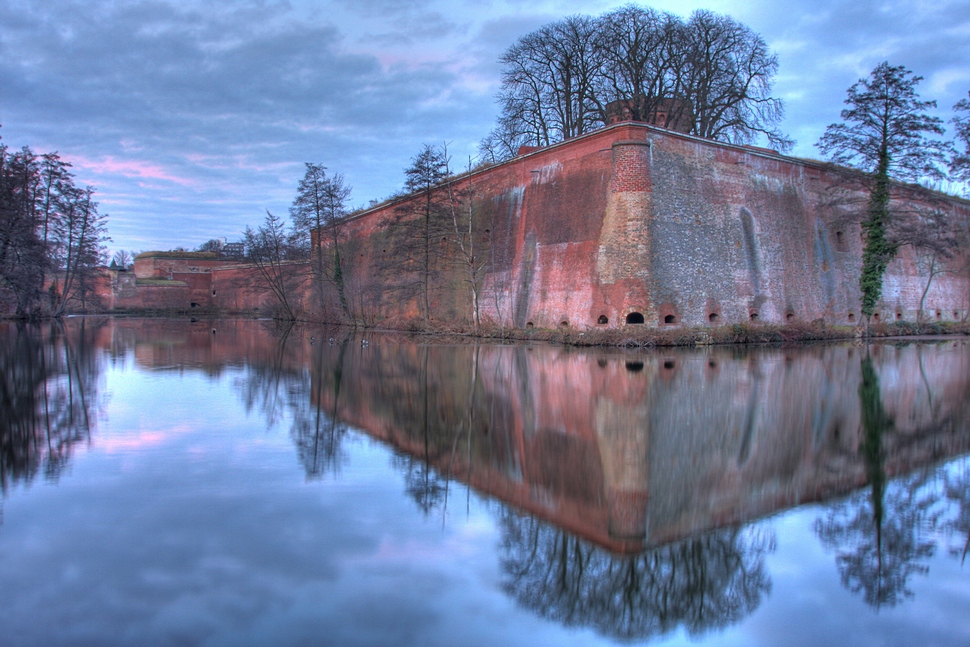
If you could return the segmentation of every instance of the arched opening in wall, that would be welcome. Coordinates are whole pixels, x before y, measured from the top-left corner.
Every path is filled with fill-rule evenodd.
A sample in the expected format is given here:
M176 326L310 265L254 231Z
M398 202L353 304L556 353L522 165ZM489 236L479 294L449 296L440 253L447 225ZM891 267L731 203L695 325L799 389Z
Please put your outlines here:
M758 320L760 315L756 312L751 312L749 316L749 320L753 322Z
M855 316L853 313L849 313L848 316L848 321L850 322L854 322L855 320Z
M955 320L959 318L959 316L958 311L953 311L953 319Z
M212 290L212 296L216 296L216 290Z
M559 323L559 327L562 328L567 328L569 327L569 323L568 320L563 320Z
M875 313L872 315L872 319L877 322L880 321L880 317L879 313Z
M709 322L711 323L715 323L719 320L719 315L716 313L711 312L708 316Z
M841 244L843 241L843 232L841 231L837 231L836 234L837 243Z
M202 306L199 303L195 302L191 302L190 305L191 308L197 308Z
M609 323L608 317L605 315L600 315L598 319L597 320L597 324L600 325L605 325Z
M640 361L629 361L625 363L626 369L632 372L641 372L644 368L644 363Z
M937 319L941 319L942 318L942 314L941 311L937 311L936 313L936 317Z
M533 329L534 327L534 323L530 321L526 323L526 329Z
M643 314L636 312L630 312L626 317L626 324L644 324L645 320Z
M896 318L897 320L901 320L903 316L901 312L897 312L896 314Z
M787 313L786 316L786 322L790 322L794 321L795 317L796 316L792 313Z
M669 314L664 317L663 323L666 324L672 324L676 323L676 318L673 314Z

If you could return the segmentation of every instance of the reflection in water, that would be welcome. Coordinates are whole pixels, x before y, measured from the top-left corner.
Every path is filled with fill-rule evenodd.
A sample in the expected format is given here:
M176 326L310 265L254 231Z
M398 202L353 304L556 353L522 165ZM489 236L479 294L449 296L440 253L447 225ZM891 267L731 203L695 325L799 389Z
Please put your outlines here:
M635 556L617 556L543 522L507 510L502 516L503 532L502 555L506 591L524 606L547 618L572 626L588 626L607 636L624 639L642 639L667 633L682 625L693 637L734 623L751 613L770 592L771 584L764 566L765 555L775 549L774 535L755 526L747 529L727 528L645 551Z
M327 412L320 403L325 400L335 407L339 404L342 379L342 359L347 343L305 345L306 331L292 324L281 326L276 322L262 322L267 341L256 355L248 357L245 374L237 381L237 389L248 412L257 409L263 413L270 428L289 415L291 422L290 435L296 446L299 458L308 478L315 479L338 470L345 456L340 445L347 429L336 417L333 411ZM337 349L337 361L332 363L325 361L325 356L335 345ZM310 374L319 375L325 371L331 372L331 379L311 381Z
M5 493L14 483L31 481L41 470L47 479L56 480L67 465L76 444L89 441L96 418L91 409L97 405L97 389L101 366L99 351L93 342L100 326L82 321L74 325L63 326L60 322L29 326L21 323L0 323L0 486Z
M945 529L956 541L950 547L949 551L951 555L959 558L961 566L965 563L970 547L970 463L965 461L951 472L944 472L944 495L947 501L955 511L951 518L944 522Z
M819 519L814 526L824 546L834 550L843 585L855 593L861 593L866 603L874 607L893 606L913 595L908 586L911 575L928 573L927 561L935 551L934 533L939 516L933 509L939 495L927 486L930 474L924 471L898 479L887 486L885 463L887 458L883 443L884 436L894 431L895 421L883 405L880 381L871 357L868 353L861 359L861 382L858 390L863 434L859 450L865 465L870 492L861 491L846 500L831 506L824 519Z
M56 477L76 444L91 437L102 346L115 357L132 351L137 366L154 370L195 368L215 377L232 367L232 383L247 412L259 412L271 426L286 424L307 479L335 473L351 456L344 443L353 428L390 447L404 490L425 516L445 519L456 480L497 501L505 590L523 607L570 626L588 627L613 638L642 639L682 628L694 636L741 621L767 598L773 584L765 564L776 543L773 532L757 520L806 502L830 502L813 530L833 554L844 586L876 609L907 600L943 536L949 542L946 553L963 562L970 546L970 478L966 460L945 470L939 464L970 452L970 353L959 342L873 347L859 358L853 346L824 346L782 350L733 348L643 353L524 346L430 345L390 338L357 339L296 328L269 330L260 322L136 322L120 320L97 325L80 320L41 329L6 328L1 352L2 487L42 471Z

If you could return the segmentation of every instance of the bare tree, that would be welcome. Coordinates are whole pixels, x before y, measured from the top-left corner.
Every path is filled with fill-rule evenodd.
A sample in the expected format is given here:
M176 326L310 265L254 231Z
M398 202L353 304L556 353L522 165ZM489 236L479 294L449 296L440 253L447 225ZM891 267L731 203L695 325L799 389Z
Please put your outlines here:
M665 114L664 127L674 124L700 137L745 144L762 137L785 151L793 142L776 128L784 111L781 100L770 95L779 62L760 36L729 17L705 11L696 11L687 23L676 16L630 5L596 18L574 16L552 23L523 37L502 55L502 86L497 98L502 111L495 129L479 144L484 159L499 161L513 156L521 145L544 146L586 133L607 123L606 105L615 101L625 101L634 120L653 121L652 115Z
M326 176L326 167L319 164L306 163L306 172L298 187L298 193L290 209L294 230L298 236L311 246L316 281L321 291L320 298L322 303L322 289L324 281L330 283L337 291L342 312L346 317L350 313L345 290L344 273L340 252L342 223L346 213L346 204L352 190L341 174Z
M954 106L954 111L960 113L952 119L956 132L955 153L951 159L950 170L955 180L970 183L970 91L967 98L963 99Z
M272 294L277 301L276 318L292 321L297 321L300 303L299 291L307 278L304 269L305 254L299 245L287 234L283 221L267 210L264 224L255 230L247 226L244 237L248 260L254 265L261 280L261 287Z
M132 267L134 260L134 255L132 252L125 250L119 250L112 256L112 262L119 268L126 271Z
M933 281L937 276L955 271L948 264L967 243L967 223L959 223L954 220L952 213L941 206L936 208L924 209L914 208L908 210L901 215L897 212L892 235L896 246L908 245L912 248L916 256L918 272L926 277L921 293L917 315L917 326L921 329L925 320L925 302Z
M478 203L475 188L469 185L459 189L450 181L445 187L448 198L447 203L451 224L450 239L456 253L456 262L461 268L464 282L468 285L471 301L471 311L474 330L477 334L480 328L480 293L484 274L490 259L483 220L483 213Z
M763 134L771 144L785 150L791 147L792 141L775 128L784 113L782 101L770 95L778 65L777 56L769 51L763 39L749 28L727 16L718 15L708 11L696 11L685 26L674 68L677 72L675 96L687 99L681 105L681 111L689 104L693 114L692 134L706 138L743 144L750 143Z
M88 187L84 189L73 189L66 193L61 217L52 229L55 269L55 275L60 281L59 290L55 289L52 294L58 293L54 301L53 316L64 315L70 301L79 301L83 310L92 293L94 276L105 255L103 244L108 240L106 233L106 216L98 212L98 203L93 200L94 188Z

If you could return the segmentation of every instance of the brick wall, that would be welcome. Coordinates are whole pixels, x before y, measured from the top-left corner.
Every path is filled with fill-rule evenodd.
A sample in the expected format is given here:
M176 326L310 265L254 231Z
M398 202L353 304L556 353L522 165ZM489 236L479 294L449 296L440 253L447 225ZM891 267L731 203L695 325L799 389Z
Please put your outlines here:
M721 144L628 122L521 156L501 165L457 179L455 190L472 190L489 252L479 301L485 318L511 326L617 327L641 316L647 326L699 326L753 321L780 323L823 319L834 324L858 323L861 318L858 284L862 251L861 228L827 205L841 176L829 165L790 158L762 149ZM395 253L393 224L407 198L362 213L345 224L347 262L344 268L354 299L371 320L389 325L422 312L416 293L399 287L416 278L405 269L390 276L381 269ZM923 285L912 249L903 247L886 273L880 319L915 319ZM444 242L437 248L441 269L433 278L433 318L451 321L471 319L471 297L452 246ZM927 309L945 321L967 317L970 282L960 273L937 275L927 297ZM970 202L944 197L943 204L957 218L970 220Z

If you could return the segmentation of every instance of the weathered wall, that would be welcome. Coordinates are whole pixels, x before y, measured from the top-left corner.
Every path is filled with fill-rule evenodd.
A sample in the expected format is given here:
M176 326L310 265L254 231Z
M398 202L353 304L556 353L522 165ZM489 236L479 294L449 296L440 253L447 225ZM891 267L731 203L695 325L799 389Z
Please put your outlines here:
M107 310L188 310L195 308L207 308L229 313L250 313L272 306L276 299L264 287L257 269L253 266L225 260L207 260L204 266L196 259L163 258L160 265L152 258L139 264L137 259L135 271L104 270L96 285L96 291L101 307ZM300 305L309 305L309 285L303 285L295 294L295 302ZM305 265L300 265L294 272L306 273ZM148 277L139 276L139 270Z
M778 323L824 319L830 323L851 324L861 320L858 287L862 248L861 229L828 205L840 177L827 165L777 155L769 151L702 140L639 124L624 123L529 154L459 179L455 190L472 189L480 231L479 244L489 246L481 299L483 313L493 321L520 327L594 327L605 317L608 327L624 325L629 314L641 313L647 325L717 325L755 320ZM396 253L393 224L410 201L405 198L355 216L345 226L347 261L345 269L352 293L372 320L388 322L422 313L416 294L401 287L409 280L405 264L390 261ZM904 246L887 271L879 316L882 320L915 319L923 286L912 249ZM451 244L443 239L435 252L439 267L432 281L432 317L442 320L470 319L470 298ZM966 318L970 285L966 276L950 273L935 277L925 308L943 321ZM970 219L970 202L946 198L946 206L957 218Z

